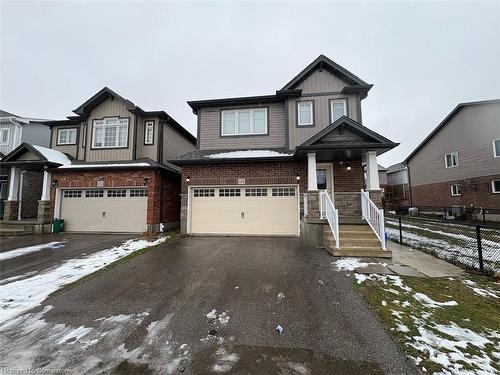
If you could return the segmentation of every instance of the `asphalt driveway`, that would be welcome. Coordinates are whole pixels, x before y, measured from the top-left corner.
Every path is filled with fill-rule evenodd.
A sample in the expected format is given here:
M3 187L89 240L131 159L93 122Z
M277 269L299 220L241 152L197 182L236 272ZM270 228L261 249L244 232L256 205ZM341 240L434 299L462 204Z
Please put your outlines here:
M16 257L0 260L0 280L26 274L32 274L41 271L58 264L65 260L87 255L116 245L127 239L138 236L127 234L90 234L60 233L58 234L40 234L26 235L7 238L0 238L0 255L9 253L12 250L56 242L61 242L63 246L55 248L48 247Z
M335 259L323 250L305 247L298 238L194 237L177 240L157 247L146 253L127 260L99 275L49 297L40 308L19 318L0 333L0 342L9 343L0 350L0 367L59 369L72 370L76 373L171 373L204 374L211 373L258 374L413 374L415 370L389 337L374 314L353 289L352 279L334 270L331 264ZM283 326L282 335L276 332L277 325Z

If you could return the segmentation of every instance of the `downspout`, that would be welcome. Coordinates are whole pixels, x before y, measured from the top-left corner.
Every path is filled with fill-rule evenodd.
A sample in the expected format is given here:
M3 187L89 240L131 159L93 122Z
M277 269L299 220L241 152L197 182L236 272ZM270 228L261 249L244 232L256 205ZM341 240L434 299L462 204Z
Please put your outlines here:
M410 168L408 164L403 164L405 165L407 169L408 179L409 190L410 202L410 206L413 207L412 191L411 180L410 172Z

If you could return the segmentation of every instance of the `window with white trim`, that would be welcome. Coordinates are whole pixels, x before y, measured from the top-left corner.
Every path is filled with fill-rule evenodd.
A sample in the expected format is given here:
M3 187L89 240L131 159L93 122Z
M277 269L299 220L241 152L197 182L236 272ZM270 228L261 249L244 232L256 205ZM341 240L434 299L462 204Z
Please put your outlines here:
M295 188L289 187L281 187L279 188L273 188L272 191L272 196L295 196Z
M5 145L9 143L10 129L8 128L2 128L4 129L0 129L0 143L1 145Z
M446 168L450 168L458 166L459 163L458 158L458 153L456 150L455 152L449 153L445 155L445 166Z
M330 105L331 121L332 123L341 117L345 115L347 115L347 103L346 99L336 99L330 101Z
M104 196L104 190L102 189L90 189L85 191L85 197L88 198L99 198Z
M493 140L493 149L494 157L496 158L500 157L500 139L495 139L497 140Z
M491 180L492 193L496 193L494 194L500 193L500 180L493 180L492 182Z
M147 145L152 145L154 141L154 121L146 121L145 124L144 143Z
M241 194L241 189L229 188L225 188L227 189L219 189L219 197L239 197Z
M111 190L107 190L107 197L126 197L126 190L124 189L109 189Z
M193 193L194 197L214 197L215 195L215 189L205 188L197 188L199 189L194 189Z
M99 120L93 120L93 137L92 142L93 148L110 148L127 147L128 141L129 118L121 118L116 117L112 118L106 118Z
M461 194L461 190L460 185L454 184L450 186L451 195L454 196L460 196Z
M65 197L63 198L81 198L82 194L82 190L64 190L63 196Z
M246 189L245 190L245 196L249 197L252 196L252 197L259 196L263 196L263 197L267 196L267 188L248 188Z
M132 197L147 197L147 189L130 189L130 193L129 196Z
M66 129L58 129L57 136L57 145L74 145L76 144L77 132L77 128L70 128Z
M267 120L267 108L257 108L254 109L225 110L221 111L221 135L224 136L247 135L262 135L267 134L268 125Z
M308 126L313 125L314 120L313 107L313 102L311 101L300 101L302 102L297 102L297 110L298 122L298 126Z

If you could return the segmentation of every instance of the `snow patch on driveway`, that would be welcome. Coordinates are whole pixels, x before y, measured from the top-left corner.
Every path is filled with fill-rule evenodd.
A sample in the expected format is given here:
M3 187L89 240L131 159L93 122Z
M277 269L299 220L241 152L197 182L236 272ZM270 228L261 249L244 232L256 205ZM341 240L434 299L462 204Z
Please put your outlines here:
M121 245L95 253L90 256L68 260L64 262L60 266L46 270L34 276L4 284L3 283L0 299L0 325L41 304L48 296L62 287L96 271L130 254L142 249L160 244L167 240L170 237L161 237L153 241L141 239L134 239L125 241Z
M15 249L0 253L0 261L3 261L9 259L36 252L47 249L54 249L64 247L64 242L55 241L57 242L52 242Z

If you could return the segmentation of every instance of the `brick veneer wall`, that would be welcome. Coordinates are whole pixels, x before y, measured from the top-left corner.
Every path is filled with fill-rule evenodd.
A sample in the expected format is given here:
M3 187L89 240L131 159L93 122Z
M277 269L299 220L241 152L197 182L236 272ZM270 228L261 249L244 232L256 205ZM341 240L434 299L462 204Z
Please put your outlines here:
M463 180L458 180L424 185L412 186L410 192L413 206L445 206L458 205L469 206L475 203L476 207L493 208L500 208L500 194L496 194L492 193L491 184L491 180L500 180L500 174L488 176L467 179L471 182L465 185ZM461 187L461 196L451 196L450 186L453 184L459 184Z
M334 192L360 192L364 187L364 172L361 160L349 161L351 168L349 172L345 164L341 165L335 161L333 163L334 185Z
M145 186L144 178L147 178L148 193L147 214L147 224L150 231L154 232L158 230L160 223L175 223L179 222L180 212L180 175L156 170L111 171L104 171L53 171L52 180L58 180L58 188L97 188L97 181L101 180L104 184L103 188L120 187L124 187ZM55 188L51 188L51 208L53 213L55 198ZM163 190L163 205L162 202L162 197L161 190Z

